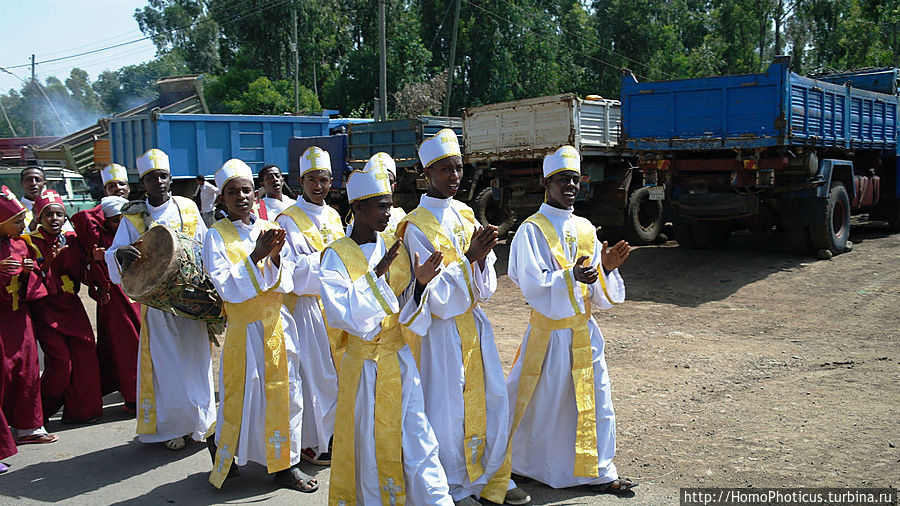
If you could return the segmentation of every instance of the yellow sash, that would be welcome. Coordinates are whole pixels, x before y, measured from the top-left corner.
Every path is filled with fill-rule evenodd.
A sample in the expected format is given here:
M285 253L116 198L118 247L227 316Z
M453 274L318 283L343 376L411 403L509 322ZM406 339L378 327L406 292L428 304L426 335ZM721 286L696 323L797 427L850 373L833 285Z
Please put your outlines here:
M227 322L223 357L224 403L219 444L215 460L216 464L209 478L210 483L220 489L230 469L240 433L245 391L247 326L260 320L263 325L265 376L265 401L266 405L265 426L267 469L270 474L290 467L290 430L288 365L285 348L285 338L280 318L281 294L272 289L261 293L250 258L234 224L229 219L221 219L212 226L220 233L226 246L228 260L233 264L244 263L258 295L242 303L224 303ZM275 224L260 219L257 223L262 230L278 228Z
M149 341L149 326L146 320L146 306L142 305L141 316L141 326L139 347L140 359L140 369L139 373L141 378L137 421L137 434L153 434L157 433L156 420L156 405L154 385L153 381L154 373ZM177 202L181 218L181 232L194 239L199 218L196 205L188 199L177 196L170 197ZM146 231L146 227L142 213L133 213L124 215L134 226L139 235ZM150 226L162 225L154 222Z
M295 205L291 205L278 216L285 215L291 218L301 233L307 240L312 248L318 251L322 251L328 246L326 242L328 234L336 240L345 236L339 214L333 208L327 207L322 214L323 222L322 228L319 229L305 211ZM328 326L321 300L319 306L328 337L335 369L339 373L341 350L346 348L346 336L339 330ZM284 294L284 303L288 308L292 313L300 296L292 293ZM318 299L319 295L304 295Z
M453 318L460 338L465 381L463 395L465 419L464 425L465 439L459 443L464 446L464 455L471 456L466 458L467 475L470 481L476 481L484 472L482 461L486 439L486 406L483 363L480 340L472 312L476 299L471 278L472 273L465 265L463 253L467 250L472 236L476 228L476 223L473 211L462 203L451 200L451 205L462 217L462 229L456 231L460 244L458 250L449 236L432 212L420 205L406 216L397 227L397 235L402 238L408 223L413 223L443 255L443 264L459 263L464 274L472 306L464 313ZM485 498L502 504L509 476L498 471L490 480L488 486L494 481L503 482L503 493L499 497L480 494Z
M574 288L574 278L572 274L573 260L568 260L562 243L554 227L542 213L536 213L526 220L538 227L545 239L560 269L565 269L565 277L574 315L560 320L553 320L533 310L530 321L531 329L526 347L510 435L510 450L513 436L528 406L542 372L543 363L552 330L572 329L572 363L571 374L573 381L578 415L575 442L574 476L598 477L598 457L592 348L588 324L590 317L590 304L586 285L580 284L581 294L584 300L584 313L578 306ZM595 229L591 223L581 217L576 217L577 247L575 259L585 255L592 259L594 253ZM503 466L511 465L511 451L508 452Z
M388 304L380 292L368 267L368 260L354 240L346 237L335 241L328 247L337 253L353 281L365 276L373 293L388 316L382 320L382 328L371 342L347 333L347 347L342 359L343 364L340 371L334 438L334 454L339 458L333 459L329 495L329 505L356 505L355 414L355 405L362 368L366 360L376 361L375 408L375 439L379 488L383 505L405 505L404 477L402 463L402 384L398 352L406 344L400 330L398 314L392 313ZM403 254L392 262L390 272L400 274L393 267ZM407 270L406 277L408 285L409 275Z

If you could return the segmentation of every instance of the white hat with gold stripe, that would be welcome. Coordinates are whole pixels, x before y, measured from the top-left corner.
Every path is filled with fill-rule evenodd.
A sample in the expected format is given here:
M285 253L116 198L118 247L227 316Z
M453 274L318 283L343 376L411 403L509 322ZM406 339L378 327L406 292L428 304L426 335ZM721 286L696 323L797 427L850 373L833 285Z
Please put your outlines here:
M161 150L153 147L136 160L136 164L139 172L139 177L142 177L149 172L155 170L163 170L170 172L169 156Z
M580 154L572 145L564 145L551 154L546 156L543 161L543 174L544 178L548 178L556 173L564 171L573 171L580 174Z
M240 177L248 179L253 183L253 173L251 168L243 161L239 159L230 159L224 163L222 167L215 173L215 182L220 191L223 191L226 184L232 179Z
M309 172L317 170L325 170L331 173L332 171L330 157L328 152L316 146L311 146L304 151L299 160L300 174L300 178Z
M102 169L101 174L102 182L104 186L111 181L119 181L128 182L128 176L126 168L121 165L113 163L106 166Z
M453 156L462 156L456 133L451 129L447 128L439 131L432 137L422 142L418 150L418 154L423 167L428 167L437 161Z
M387 154L383 152L379 152L371 157L362 170L352 172L346 184L346 189L349 202L352 202L382 195L391 195L391 189L388 174L390 165L395 165L394 160Z

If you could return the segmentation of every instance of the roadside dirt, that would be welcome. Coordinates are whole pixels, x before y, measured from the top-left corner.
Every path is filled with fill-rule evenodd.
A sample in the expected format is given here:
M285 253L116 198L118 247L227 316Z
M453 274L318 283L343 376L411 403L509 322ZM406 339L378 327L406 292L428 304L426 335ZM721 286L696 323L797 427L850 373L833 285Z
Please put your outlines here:
M663 489L694 486L765 487L822 486L896 486L900 481L900 271L900 235L889 235L884 223L853 222L853 251L823 262L782 252L775 237L734 236L729 247L721 251L686 250L672 243L636 248L621 270L627 288L627 302L611 310L593 312L605 337L617 423L617 465L621 474ZM527 324L528 308L511 279L502 275L496 295L484 306L492 322L504 367L509 368Z

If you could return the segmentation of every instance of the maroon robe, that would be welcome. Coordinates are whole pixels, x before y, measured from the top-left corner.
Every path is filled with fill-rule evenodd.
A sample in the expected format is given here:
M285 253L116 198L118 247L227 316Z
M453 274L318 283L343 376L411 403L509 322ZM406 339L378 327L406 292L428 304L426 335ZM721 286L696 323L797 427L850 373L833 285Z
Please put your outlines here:
M44 353L44 371L41 378L41 395L45 420L64 407L63 420L85 421L102 415L102 400L100 390L99 368L93 331L87 314L78 294L85 270L85 259L76 241L75 233L69 231L63 235L67 246L49 265L47 260L52 248L63 236L49 237L41 227L30 236L44 258L40 263L48 296L32 304L30 309L35 325L35 335Z
M16 454L17 450L15 439L10 429L7 421L2 409L0 409L0 460L1 460ZM2 401L4 395L5 375L5 369L3 360L0 360L0 401ZM0 338L0 357L3 357L3 340Z
M116 233L104 229L105 217L100 205L94 208L76 213L71 220L77 235L77 240L89 264L85 283L89 285L88 293L97 303L97 351L100 367L101 391L103 395L119 390L126 403L136 403L137 363L140 332L140 304L130 300L119 285L110 282L105 260L95 261L91 257L94 247L109 248Z
M40 373L37 350L28 305L48 294L36 270L26 275L21 270L13 275L0 273L0 339L4 343L1 350L3 382L2 395L0 404L7 423L15 428L24 430L40 428L43 424L43 418L40 387ZM33 259L37 270L37 254L29 246L30 239L0 236L0 259L11 257L21 262L25 258Z

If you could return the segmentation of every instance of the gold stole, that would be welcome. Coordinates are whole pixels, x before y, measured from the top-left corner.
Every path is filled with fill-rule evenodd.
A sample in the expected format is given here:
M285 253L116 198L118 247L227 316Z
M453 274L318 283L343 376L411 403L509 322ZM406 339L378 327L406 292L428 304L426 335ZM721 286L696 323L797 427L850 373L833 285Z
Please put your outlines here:
M533 310L530 319L531 330L526 347L510 434L510 446L503 466L511 465L511 453L512 439L530 401L542 372L543 363L552 330L572 329L572 362L571 375L573 379L578 416L576 426L574 476L598 477L598 457L592 348L588 324L591 312L587 285L580 283L580 292L585 304L584 313L580 310L576 298L574 277L572 271L575 262L567 259L563 245L553 225L542 213L536 213L525 221L535 225L542 233L560 269L563 270L574 315L560 320L553 320ZM573 216L576 225L577 245L576 259L582 256L593 257L596 231L593 225L585 219ZM601 283L604 276L600 273Z
M314 250L321 252L329 245L325 243L325 236L306 213L296 205L291 205L279 214L290 217ZM303 295L307 297L313 297L317 299L321 315L325 324L333 360L338 375L340 365L339 354L341 349L346 348L346 337L342 331L328 326L319 295ZM328 207L323 214L323 228L328 229L336 239L345 237L340 217L337 212ZM284 304L288 308L292 313L300 296L293 293L284 294Z
M156 418L156 407L155 392L153 382L154 373L149 342L149 328L146 318L147 306L141 305L141 325L139 346L140 362L140 390L138 397L139 399L136 434L153 434L157 433ZM185 198L177 196L172 196L172 200L177 200L178 208L180 210L182 223L181 232L194 239L199 218L199 214L195 212L196 206L193 202ZM132 224L140 236L147 230L141 213L124 214ZM153 222L151 226L162 225Z
M224 386L223 417L215 465L208 481L220 489L232 464L241 428L245 391L247 326L259 320L263 325L265 396L266 413L265 420L266 455L268 472L273 473L290 467L290 409L289 378L284 335L280 317L282 294L275 291L276 287L262 293L250 257L234 224L226 218L215 223L212 227L220 233L225 244L229 263L238 264L243 263L257 292L257 296L242 303L223 303L227 319L222 370ZM279 227L264 220L258 220L261 231Z
M466 312L453 318L460 337L464 375L464 386L463 395L465 419L464 425L465 439L459 443L463 445L469 481L474 481L484 474L482 461L486 440L486 406L483 363L480 338L477 331L472 310L476 304L476 298L471 277L473 273L465 265L465 258L455 247L452 240L433 214L426 208L419 206L407 215L398 226L397 235L401 238L404 234L407 223L413 223L443 255L443 264L459 263L465 278L472 305ZM451 200L451 206L461 215L463 225L461 251L467 250L476 226L476 222L473 211L462 203ZM508 469L504 475L500 470L493 475L485 489L494 488L503 490L492 494L482 491L481 496L499 504L503 503L510 473Z
M331 483L329 494L329 505L356 505L355 405L362 368L366 360L374 360L376 365L375 404L375 439L378 481L383 505L405 505L404 479L402 461L402 383L398 353L406 343L401 333L398 313L392 313L368 267L368 260L354 240L347 237L335 241L329 246L343 262L352 282L364 277L382 308L389 315L382 320L382 328L371 342L347 333L347 346L340 372L334 436L334 454L339 458L332 460ZM396 283L389 283L395 293L403 279L402 272L394 267L402 254L393 262L389 271L392 278L397 275ZM410 281L407 261L406 284Z

